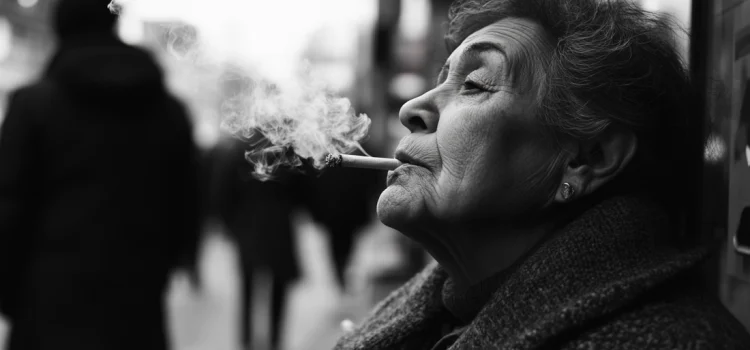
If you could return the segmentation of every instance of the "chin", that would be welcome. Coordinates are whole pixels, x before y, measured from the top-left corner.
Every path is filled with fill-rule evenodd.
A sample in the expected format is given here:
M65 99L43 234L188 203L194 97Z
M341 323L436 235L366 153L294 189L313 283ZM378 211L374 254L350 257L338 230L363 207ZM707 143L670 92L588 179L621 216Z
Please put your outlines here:
M386 226L399 230L414 222L419 211L417 204L422 202L407 193L404 189L399 186L390 186L381 193L377 203L377 211L378 219Z

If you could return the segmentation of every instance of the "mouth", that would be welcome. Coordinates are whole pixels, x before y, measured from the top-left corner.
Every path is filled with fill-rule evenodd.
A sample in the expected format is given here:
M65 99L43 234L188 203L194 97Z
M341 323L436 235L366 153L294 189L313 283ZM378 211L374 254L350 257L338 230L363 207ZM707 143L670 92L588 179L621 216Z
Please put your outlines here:
M425 164L415 157L403 151L399 150L397 150L394 157L396 159L403 163L405 165L412 165L427 168L426 164Z

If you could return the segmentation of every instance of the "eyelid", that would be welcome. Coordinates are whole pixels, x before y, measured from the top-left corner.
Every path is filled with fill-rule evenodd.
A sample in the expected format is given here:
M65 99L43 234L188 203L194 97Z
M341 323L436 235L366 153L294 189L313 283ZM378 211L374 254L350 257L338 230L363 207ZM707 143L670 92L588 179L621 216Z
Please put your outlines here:
M489 91L499 91L500 87L497 85L489 82L485 79L479 74L475 72L470 73L472 74L467 75L465 80L470 82L483 88Z

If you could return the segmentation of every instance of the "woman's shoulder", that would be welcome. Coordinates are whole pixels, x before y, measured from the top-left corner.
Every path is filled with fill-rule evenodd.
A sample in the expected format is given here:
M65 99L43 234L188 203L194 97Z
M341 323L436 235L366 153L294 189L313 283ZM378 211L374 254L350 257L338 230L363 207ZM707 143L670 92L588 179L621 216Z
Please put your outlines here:
M602 348L638 349L750 349L750 335L744 327L720 302L717 298L697 291L681 291L661 299L644 301L623 310L615 315L605 318L589 327L561 348L568 349L581 348L592 344Z

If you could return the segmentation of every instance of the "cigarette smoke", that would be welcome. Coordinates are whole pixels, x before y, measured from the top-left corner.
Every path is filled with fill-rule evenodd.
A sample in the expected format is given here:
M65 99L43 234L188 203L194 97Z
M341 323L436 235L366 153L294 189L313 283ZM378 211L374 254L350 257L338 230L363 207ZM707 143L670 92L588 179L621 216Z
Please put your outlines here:
M222 129L248 142L249 148L245 158L254 165L254 176L261 180L269 180L279 168L298 168L304 165L311 165L318 170L324 168L326 155L332 153L348 153L361 148L360 143L367 135L371 121L365 114L355 115L349 99L338 96L321 80L315 78L314 68L303 60L305 46L314 30L313 18L323 9L314 1L219 0L113 0L109 7L111 11L125 18L142 22L157 22L168 29L167 51L176 59L189 63L190 69L180 72L198 78L196 89L221 93L221 109ZM210 90L218 84L230 88Z

